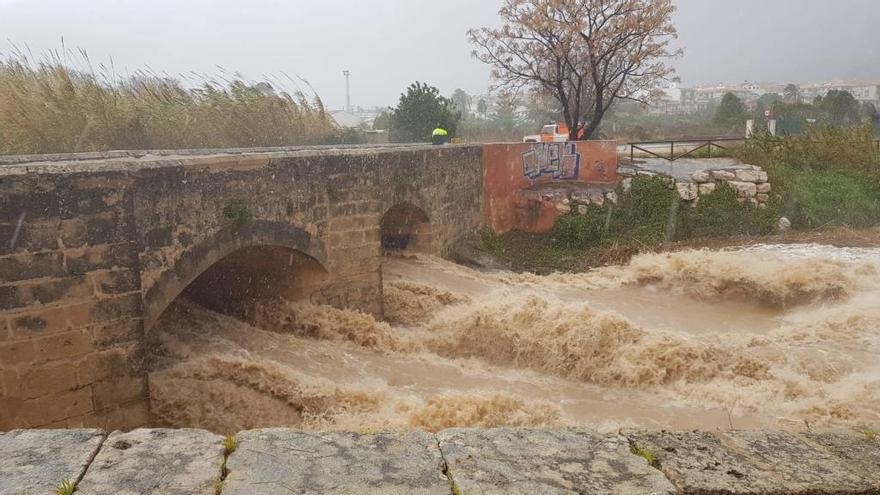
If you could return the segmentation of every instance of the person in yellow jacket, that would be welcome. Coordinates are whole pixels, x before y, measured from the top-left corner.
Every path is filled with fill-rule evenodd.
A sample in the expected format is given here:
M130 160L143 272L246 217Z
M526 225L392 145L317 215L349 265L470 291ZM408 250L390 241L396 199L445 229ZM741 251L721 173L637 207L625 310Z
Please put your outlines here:
M448 132L438 124L436 128L433 130L432 137L432 141L434 145L441 145L447 142Z

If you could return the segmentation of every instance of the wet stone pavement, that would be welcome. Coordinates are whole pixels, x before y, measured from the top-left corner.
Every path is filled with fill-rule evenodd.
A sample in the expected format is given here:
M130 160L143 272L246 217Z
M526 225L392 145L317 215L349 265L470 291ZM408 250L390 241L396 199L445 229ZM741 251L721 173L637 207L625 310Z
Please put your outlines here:
M0 494L53 494L63 483L77 483L76 494L427 494L826 494L880 494L880 438L871 431L840 430L794 433L763 431L664 431L624 430L617 434L602 434L580 429L447 429L434 434L422 432L308 432L277 428L245 431L236 435L234 442L203 430L140 429L125 433L94 430L16 430L0 434Z

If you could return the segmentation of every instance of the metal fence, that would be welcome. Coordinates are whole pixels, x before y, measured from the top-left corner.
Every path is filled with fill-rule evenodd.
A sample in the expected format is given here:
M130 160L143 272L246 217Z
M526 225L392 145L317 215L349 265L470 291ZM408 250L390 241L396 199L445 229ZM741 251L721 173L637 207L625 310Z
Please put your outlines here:
M636 150L661 159L672 161L691 156L701 150L706 150L707 156L711 158L713 148L720 150L727 150L729 145L733 142L744 142L745 138L724 137L719 138L686 138L669 140L655 141L632 142L627 144L630 148L630 160L634 160ZM678 145L680 151L683 147L687 149L676 155L676 145ZM668 155L664 153L667 147L669 151Z

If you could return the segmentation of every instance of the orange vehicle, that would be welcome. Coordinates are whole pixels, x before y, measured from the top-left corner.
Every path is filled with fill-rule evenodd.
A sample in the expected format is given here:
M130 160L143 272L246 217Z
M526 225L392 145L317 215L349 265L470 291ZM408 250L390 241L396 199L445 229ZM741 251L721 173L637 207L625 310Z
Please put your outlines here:
M569 129L565 123L551 123L543 126L540 135L528 135L523 138L523 142L531 143L544 142L564 142L569 140Z

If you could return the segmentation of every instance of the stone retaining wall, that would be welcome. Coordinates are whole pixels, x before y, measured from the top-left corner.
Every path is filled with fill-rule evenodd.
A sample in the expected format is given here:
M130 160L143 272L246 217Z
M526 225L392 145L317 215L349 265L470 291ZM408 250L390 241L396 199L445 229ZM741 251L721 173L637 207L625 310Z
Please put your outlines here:
M794 433L758 431L694 431L682 432L625 430L617 434L601 434L579 429L452 429L432 434L421 432L403 433L307 432L285 429L250 430L226 439L203 430L144 429L106 434L99 430L16 430L0 435L0 494L51 494L63 483L77 483L76 494L98 494L300 494L554 494L558 493L647 495L652 494L880 494L880 440L870 429L862 432L847 430Z
M634 176L670 176L676 189L683 200L696 204L701 196L713 193L719 185L726 184L732 187L741 201L747 201L760 207L766 207L769 200L772 187L767 173L758 166L743 164L726 160L721 161L705 160L690 160L689 166L701 161L705 162L705 167L683 176L679 174L673 175L648 168L641 167L637 164L619 168L618 173L622 178L621 183L624 190L628 190L628 185Z

